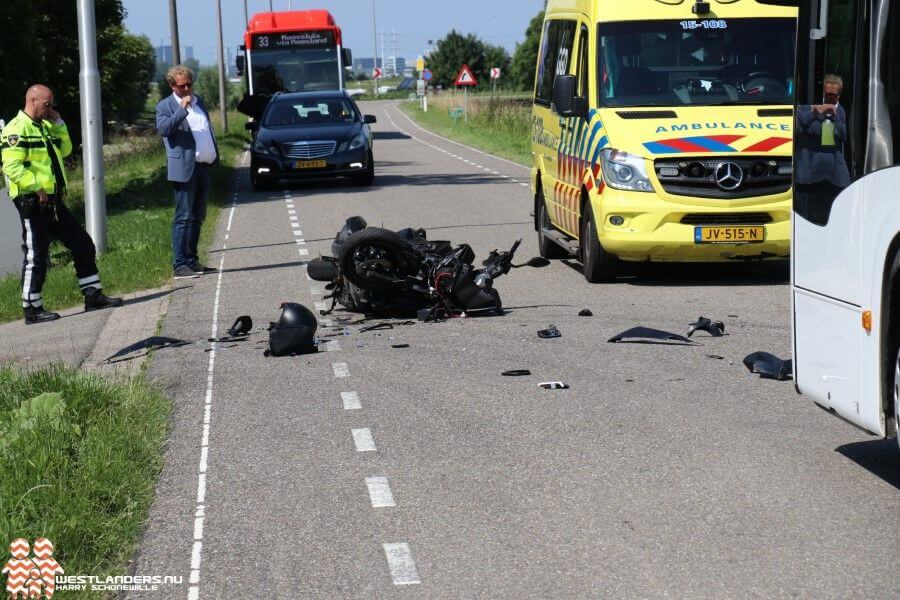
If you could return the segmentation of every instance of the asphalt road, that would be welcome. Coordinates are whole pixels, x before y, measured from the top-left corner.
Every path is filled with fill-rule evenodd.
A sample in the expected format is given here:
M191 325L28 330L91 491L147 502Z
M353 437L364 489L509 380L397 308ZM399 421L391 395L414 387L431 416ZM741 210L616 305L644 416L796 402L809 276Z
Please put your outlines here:
M133 570L140 575L182 575L184 582L159 593L165 598L750 598L888 598L899 589L900 456L891 442L877 441L817 409L787 384L751 377L740 360L756 349L790 355L789 293L783 272L755 267L643 267L608 285L588 285L573 262L555 262L548 268L514 271L497 283L510 314L500 317L411 325L335 338L326 352L300 358L264 358L263 332L238 345L201 343L157 353L151 374L174 398L171 434L156 502ZM377 115L377 183L369 189L342 184L306 184L254 195L242 176L219 230L211 263L224 271L180 286L172 298L163 334L195 341L222 334L238 315L250 314L259 326L276 318L281 301L322 302L322 285L306 279L304 261L326 252L346 216L361 215L372 225L425 227L432 238L471 243L479 256L524 237L520 259L536 254L527 169L419 131L393 104L368 104L363 110ZM636 324L680 332L700 314L724 320L728 336L699 338L696 346L608 344L605 339ZM535 332L554 323L563 334L558 340L539 340ZM560 379L572 388L549 392L536 383ZM533 377L502 378L507 369L531 369ZM587 307L594 317L576 316Z

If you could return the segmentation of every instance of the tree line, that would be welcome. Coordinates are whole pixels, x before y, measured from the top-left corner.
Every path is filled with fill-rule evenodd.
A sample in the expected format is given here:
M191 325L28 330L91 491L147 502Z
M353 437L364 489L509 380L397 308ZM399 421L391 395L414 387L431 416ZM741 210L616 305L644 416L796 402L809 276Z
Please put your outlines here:
M0 97L0 118L9 122L23 106L26 89L36 83L44 83L54 90L57 109L65 119L76 144L80 141L79 62L76 4L73 0L4 0L0 16ZM104 121L133 122L144 109L155 72L155 52L147 37L130 34L123 25L126 13L121 0L95 0L96 38L99 65L102 111Z
M490 68L501 68L501 81L504 87L528 91L533 90L536 64L545 11L540 11L530 22L525 32L524 41L518 44L512 56L502 47L488 44L473 34L464 35L454 29L437 42L436 49L431 53L426 62L433 75L433 84L451 88L462 65L467 63L482 86L490 85Z

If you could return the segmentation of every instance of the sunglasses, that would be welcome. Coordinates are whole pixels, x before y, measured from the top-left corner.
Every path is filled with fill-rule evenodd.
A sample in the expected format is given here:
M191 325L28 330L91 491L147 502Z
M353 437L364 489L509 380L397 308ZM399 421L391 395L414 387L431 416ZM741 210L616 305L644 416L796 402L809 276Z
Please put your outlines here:
M193 84L192 82L187 82L189 83L181 84L174 84L174 87L179 88L185 89L188 88L192 88Z

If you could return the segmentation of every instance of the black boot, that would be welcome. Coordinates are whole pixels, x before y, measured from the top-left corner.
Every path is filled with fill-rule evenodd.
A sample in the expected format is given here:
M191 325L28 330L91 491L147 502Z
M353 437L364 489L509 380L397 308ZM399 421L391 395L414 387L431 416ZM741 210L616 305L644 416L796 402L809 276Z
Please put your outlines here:
M35 324L54 321L60 318L60 314L47 311L42 307L27 307L23 309L24 311L24 319L26 325Z
M121 298L109 297L103 294L101 290L93 287L89 287L84 291L85 297L85 311L92 311L106 308L122 306L124 302Z

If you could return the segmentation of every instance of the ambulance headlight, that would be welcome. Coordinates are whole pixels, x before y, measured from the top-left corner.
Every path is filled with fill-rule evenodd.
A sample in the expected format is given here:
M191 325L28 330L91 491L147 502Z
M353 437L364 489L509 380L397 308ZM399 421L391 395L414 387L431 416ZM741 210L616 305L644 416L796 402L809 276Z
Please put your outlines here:
M605 182L609 186L615 189L645 192L653 192L654 188L647 173L646 162L644 158L611 148L607 148L601 151L601 164Z

